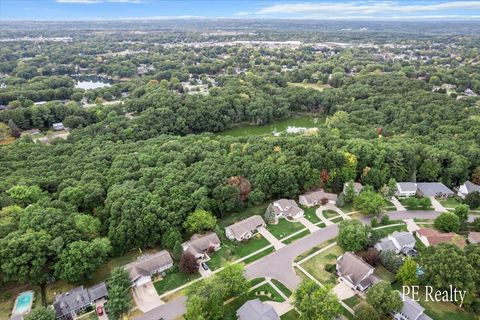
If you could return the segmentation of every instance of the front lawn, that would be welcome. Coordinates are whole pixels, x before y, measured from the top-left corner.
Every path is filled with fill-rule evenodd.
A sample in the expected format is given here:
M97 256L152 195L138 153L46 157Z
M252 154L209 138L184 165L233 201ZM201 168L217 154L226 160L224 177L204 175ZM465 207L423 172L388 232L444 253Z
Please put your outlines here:
M279 281L275 279L272 279L271 281L285 296L290 297L292 293L290 290Z
M300 207L304 210L304 217L311 222L315 224L321 221L316 214L316 207L302 207L304 206Z
M166 272L166 276L161 280L153 283L156 290L159 295L174 289L200 277L198 272L191 275L188 275L178 270L178 268L174 266L174 267Z
M335 285L336 281L336 277L335 274L326 271L324 267L328 264L335 265L337 257L343 254L344 251L337 244L310 259L302 264L302 267L322 284L330 284Z
M257 234L247 241L243 242L231 241L222 236L222 246L220 250L211 254L211 259L207 263L210 269L214 270L219 268L230 262L232 262L248 255L263 248L264 248L271 244L263 237L259 234Z
M353 309L357 304L363 301L363 299L362 299L356 295L353 296L353 297L343 300L344 303L348 306Z
M243 261L244 264L248 264L257 260L275 251L275 250L272 245L272 247L271 247L260 252L259 253L252 256L244 260Z
M304 237L309 234L310 234L310 232L309 230L305 230L301 232L283 241L281 241L285 244L289 244L299 239Z
M288 221L286 219L282 218L280 218L278 224L274 225L272 224L267 226L267 228L276 238L280 240L285 237L300 230L305 228L301 223Z
M339 213L335 212L337 211L329 210L323 210L322 213L323 216L328 219L338 216L339 216Z
M458 199L454 197L450 197L446 199L438 199L439 202L445 207L450 208L454 208L459 205L462 204L457 200Z
M279 318L282 320L298 320L298 319L300 315L295 309L291 309L291 310L284 314Z
M379 265L375 268L374 273L374 274L382 280L392 283L395 281L395 274L394 274L386 269L381 265Z

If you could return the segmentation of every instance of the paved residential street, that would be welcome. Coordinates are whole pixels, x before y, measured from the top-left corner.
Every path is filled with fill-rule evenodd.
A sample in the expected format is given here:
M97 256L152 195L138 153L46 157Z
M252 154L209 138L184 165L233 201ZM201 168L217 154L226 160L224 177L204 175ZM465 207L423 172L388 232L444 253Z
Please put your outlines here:
M158 320L162 319L167 320L174 320L180 317L185 313L186 309L186 303L187 297L183 296L164 304L149 311L140 316L135 318L135 320Z
M323 242L336 237L338 233L338 225L331 225L329 226L314 232L288 245L249 265L245 269L247 278L251 279L259 277L267 277L275 279L283 283L288 288L293 291L301 281L301 278L297 276L293 268L293 261L297 256Z

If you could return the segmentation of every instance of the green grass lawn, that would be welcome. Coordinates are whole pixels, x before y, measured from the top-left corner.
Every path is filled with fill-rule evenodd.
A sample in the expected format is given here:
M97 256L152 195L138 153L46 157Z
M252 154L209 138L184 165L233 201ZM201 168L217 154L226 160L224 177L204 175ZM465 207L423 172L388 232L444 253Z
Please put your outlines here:
M348 204L347 205L340 207L339 207L342 211L346 213L350 213L350 212L354 211L354 207L353 209L352 205Z
M292 293L290 290L279 281L275 279L272 279L271 282L284 294L288 297L290 297Z
M446 199L439 199L438 201L445 207L451 208L455 208L457 206L461 204L455 197L450 197Z
M255 278L249 281L250 286L252 287L266 280L265 279L264 277L258 277L260 278Z
M374 274L381 279L388 282L393 283L395 280L395 274L385 269L382 265L378 265L375 269Z
M297 83L289 82L288 85L291 86L295 87L309 88L317 90L322 91L326 88L330 88L332 87L328 84L307 83Z
M402 224L404 225L386 227L381 229L376 230L379 231L381 237L384 237L396 231L407 231L407 229L406 224Z
M363 301L363 299L362 299L356 295L353 296L353 297L343 300L343 302L351 308L353 309L357 304Z
M311 254L323 248L336 241L336 239L332 239L325 241L320 244L319 245L314 247L307 251L296 257L294 261L297 262L301 260Z
M340 215L335 211L331 210L323 210L322 213L323 216L328 219L331 218L332 218Z
M167 271L167 275L162 280L154 282L154 286L156 290L159 295L176 288L182 285L200 277L199 273L191 274L193 275L188 275L179 271L177 267L173 267L173 268Z
M291 310L284 314L279 318L282 320L296 320L298 319L300 315L295 309L291 309Z
M354 319L354 315L353 315L346 309L342 306L341 305L340 313L346 317L347 319L352 320Z
M310 234L309 230L304 230L298 234L283 241L281 241L285 244L288 244L293 242L299 239L304 237L309 234Z
M329 220L333 223L337 223L343 220L343 217L339 216L336 217L332 219Z
M238 297L234 300L230 301L229 303L224 305L224 309L225 313L222 319L229 320L237 320L236 312L246 301L258 298L262 301L270 301L283 302L284 300L273 288L270 284L267 283L259 287L242 296Z
M230 214L227 216L223 218L218 220L218 225L222 230L226 227L232 224L254 215L259 215L263 217L267 207L268 207L269 203L264 203L264 204L253 206L243 211L235 213Z
M248 258L243 261L244 264L248 264L261 258L275 251L275 250L272 245L272 247L269 248L253 256Z
M211 259L207 263L210 269L214 270L219 268L230 262L232 262L248 255L271 244L263 237L259 234L257 234L247 241L240 243L236 241L231 241L222 236L222 245L221 249L216 252L211 254Z
M306 219L315 224L321 221L316 214L316 207L305 207L301 206L304 211L304 215Z
M337 245L326 250L307 261L302 264L302 267L322 284L330 284L335 285L336 281L336 276L332 273L325 271L325 266L328 264L335 264L338 256L342 255L344 251Z
M478 320L478 317L473 313L468 312L460 308L454 304L450 302L446 302L426 301L425 292L424 287L420 287L419 290L418 301L420 305L425 308L425 314L426 314L436 320ZM402 290L401 284L398 282L393 283L393 287L401 292Z
M288 221L286 219L280 218L278 224L274 225L268 225L267 228L276 238L280 240L291 234L304 228L305 228L301 223Z

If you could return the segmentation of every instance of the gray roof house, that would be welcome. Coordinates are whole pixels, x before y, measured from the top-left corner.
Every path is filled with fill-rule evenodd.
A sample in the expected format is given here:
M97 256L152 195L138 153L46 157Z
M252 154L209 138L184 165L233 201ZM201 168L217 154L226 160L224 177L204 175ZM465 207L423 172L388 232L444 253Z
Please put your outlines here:
M134 286L140 286L149 282L151 282L152 275L157 274L166 270L173 266L173 261L168 251L164 250L153 254L148 254L138 257L136 261L130 263L124 266L124 268L129 274L130 279Z
M239 320L280 320L280 318L276 312L273 307L263 302L258 299L248 301L240 307L237 311L237 316Z
M352 288L360 291L364 291L371 286L380 280L373 274L374 268L368 264L361 258L351 252L346 252L341 256L337 258L336 266L337 274L342 282L343 281Z
M402 297L403 305L401 309L398 313L394 314L394 319L397 320L432 320L430 317L424 314L424 308L418 303L406 295L404 296L399 292Z
M64 130L65 128L63 123L61 122L57 123L55 123L52 125L54 130L57 131Z
M207 254L208 251L216 251L220 249L221 243L219 238L215 232L210 232L202 235L194 234L189 241L183 243L182 246L183 251L192 253L198 259L202 259L204 260L209 258Z
M354 190L357 195L362 191L363 187L363 185L362 184L358 182L354 182L353 184L354 186ZM346 182L344 185L343 189L343 193L345 193L346 188L349 186L350 182Z
M447 187L442 183L438 182L424 182L422 183L417 183L417 193L419 196L432 197L444 197L442 198L448 197L454 195L454 192Z
M397 188L396 195L399 197L410 197L415 196L415 195L417 191L417 187L415 183L411 182L399 182L396 184Z
M416 241L412 234L408 232L400 232L396 231L384 238L380 239L380 241L376 243L374 247L379 251L388 250L394 251L396 253L404 252L414 248Z
M335 203L337 199L337 195L332 193L327 193L322 189L318 189L320 190L313 191L299 196L299 203L305 206L311 207L317 205L321 203L322 199L326 199L331 203Z
M302 217L304 213L303 209L300 208L294 200L285 199L281 199L274 202L273 203L273 209L277 218L282 217L284 217L290 219L296 219Z
M231 240L235 240L240 241L246 240L252 237L256 233L258 228L266 225L262 217L258 215L255 215L250 217L229 226L225 228L227 238Z
M82 286L74 288L67 292L60 294L55 297L55 301L53 305L57 319L67 320L75 318L78 313L84 310L91 305L98 299L106 297L108 293L106 286L104 282L102 282L88 289L86 289Z
M459 197L463 199L469 194L473 192L480 192L480 186L473 183L469 181L467 181L459 187L458 193L457 193Z

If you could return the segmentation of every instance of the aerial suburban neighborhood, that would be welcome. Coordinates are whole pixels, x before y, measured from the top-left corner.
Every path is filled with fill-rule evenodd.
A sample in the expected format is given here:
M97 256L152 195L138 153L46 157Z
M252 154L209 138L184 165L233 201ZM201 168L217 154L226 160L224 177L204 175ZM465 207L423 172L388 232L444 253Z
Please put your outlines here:
M126 0L0 0L0 320L480 320L480 5L478 1L436 0L412 1L294 0L239 1L192 0L172 1Z

